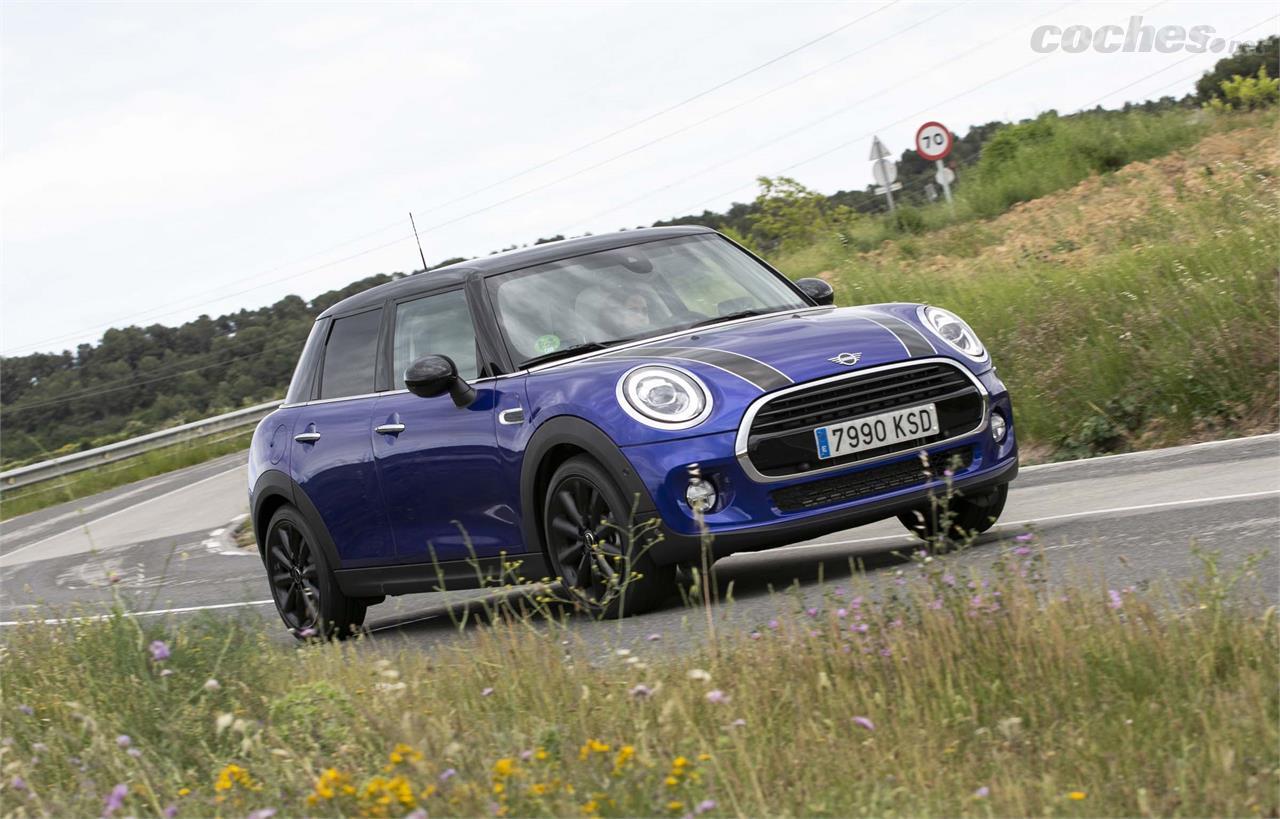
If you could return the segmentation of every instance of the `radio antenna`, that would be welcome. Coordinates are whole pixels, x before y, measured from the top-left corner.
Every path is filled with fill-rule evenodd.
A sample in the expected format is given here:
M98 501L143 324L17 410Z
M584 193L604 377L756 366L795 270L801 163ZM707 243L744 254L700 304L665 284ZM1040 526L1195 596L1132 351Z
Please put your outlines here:
M417 231L412 212L409 212L409 216L420 255L423 267L423 273L427 272L428 268Z

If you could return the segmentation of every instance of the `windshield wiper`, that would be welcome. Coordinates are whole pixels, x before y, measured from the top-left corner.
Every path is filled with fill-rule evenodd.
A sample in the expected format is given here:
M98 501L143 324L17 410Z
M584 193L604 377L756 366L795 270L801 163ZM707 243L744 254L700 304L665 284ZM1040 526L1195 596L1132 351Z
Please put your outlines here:
M686 329L690 329L722 322L736 319L762 315L777 311L773 310L746 309L707 319L688 325Z
M588 342L575 345L543 354L524 360L519 366L524 368L570 356L604 349L617 343L617 341L609 342Z

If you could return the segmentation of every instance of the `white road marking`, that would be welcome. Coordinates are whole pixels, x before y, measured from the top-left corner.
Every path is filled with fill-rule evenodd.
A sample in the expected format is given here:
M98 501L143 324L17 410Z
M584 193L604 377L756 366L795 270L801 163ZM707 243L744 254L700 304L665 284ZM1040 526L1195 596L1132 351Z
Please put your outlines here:
M1046 516L1018 521L1001 521L994 530L1002 533L1011 528L1023 528L1044 522L1094 516L1101 516L1135 511L1229 501L1280 495L1280 490L1265 491L1179 500L1120 507L1114 507ZM751 554L760 554L828 547L903 540L911 537L905 533L901 535L878 536L869 538L850 539L783 546Z
M224 477L227 475L245 470L244 465L218 473L147 499L86 522L82 525L95 524L146 505L207 482ZM62 536L70 529L55 534L8 552L0 551L0 557L8 558Z
M260 606L274 604L273 599L235 603L227 603L134 612L125 612L123 616L128 617L138 617L211 610ZM116 614L104 614L65 618L57 618L34 621L0 621L0 626L12 626L33 623L38 623L48 625L58 625L76 622L97 621L111 618Z
M1280 433L1265 433L1262 434L1231 439L1209 441L1164 448L1106 455L1037 464L1020 467L1020 471L1034 471L1048 468L1121 459L1129 459L1173 454L1203 448L1218 447L1265 439L1273 439L1280 445Z

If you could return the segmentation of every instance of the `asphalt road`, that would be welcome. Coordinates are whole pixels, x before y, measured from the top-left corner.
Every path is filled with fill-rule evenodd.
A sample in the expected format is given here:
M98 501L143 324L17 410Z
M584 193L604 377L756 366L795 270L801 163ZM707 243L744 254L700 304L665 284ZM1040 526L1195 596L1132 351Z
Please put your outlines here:
M1234 567L1253 554L1260 560L1241 592L1266 605L1280 600L1280 435L1265 436L1025 468L1013 485L1001 523L955 560L963 564L989 563L1014 535L1033 530L1046 553L1053 578L1072 575L1113 588L1177 582L1201 572L1193 547L1220 553L1223 566ZM0 626L24 620L90 615L103 612L117 599L145 617L207 611L246 613L278 624L257 552L238 548L229 539L230 528L248 510L243 455L235 455L0 523ZM717 627L752 627L819 599L832 585L864 584L871 591L895 577L914 541L892 520L790 546L726 558L714 566L719 602L712 610ZM473 592L403 596L371 609L368 624L378 640L426 643L452 638L462 611L477 612L476 601L493 595ZM600 624L578 617L575 627L611 646L641 644L653 633L672 637L654 645L687 644L707 629L705 613L685 607L675 595L661 610L617 623ZM866 575L850 578L852 562L861 561Z

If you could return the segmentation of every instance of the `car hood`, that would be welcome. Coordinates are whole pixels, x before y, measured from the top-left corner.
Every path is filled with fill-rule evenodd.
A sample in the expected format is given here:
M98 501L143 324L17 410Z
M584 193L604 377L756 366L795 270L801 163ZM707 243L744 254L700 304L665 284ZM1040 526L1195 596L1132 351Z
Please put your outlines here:
M731 373L752 383L765 392L813 379L904 360L941 355L960 358L919 322L915 304L888 304L862 307L822 308L789 312L704 328L607 353L605 359L637 359L699 362ZM963 362L977 371L973 362Z

